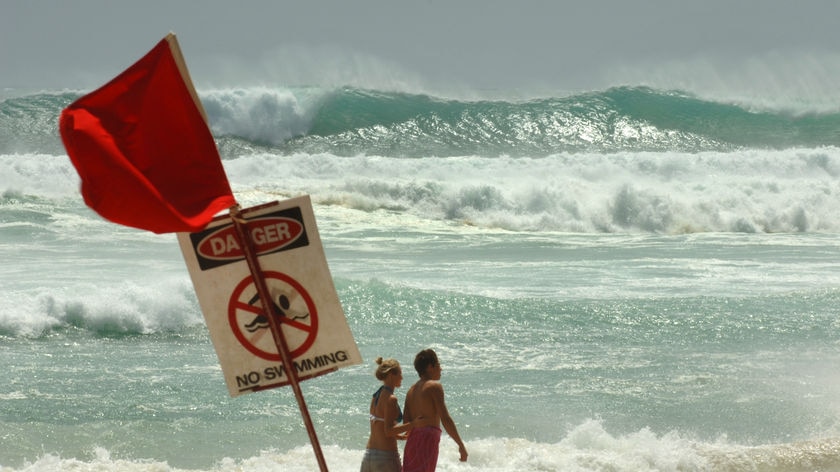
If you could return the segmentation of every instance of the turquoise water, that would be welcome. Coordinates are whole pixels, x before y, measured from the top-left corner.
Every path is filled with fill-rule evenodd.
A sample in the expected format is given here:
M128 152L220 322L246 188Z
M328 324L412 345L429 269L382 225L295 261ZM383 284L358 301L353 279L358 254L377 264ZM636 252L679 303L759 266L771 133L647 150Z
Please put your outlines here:
M432 346L441 357L448 404L470 452L470 462L458 465L455 444L444 436L439 470L706 471L840 470L838 343L840 339L840 224L837 219L840 166L836 115L763 111L678 93L638 88L619 89L531 101L468 101L367 90L250 89L202 92L235 194L244 207L305 193L312 196L321 236L344 310L365 363L304 382L302 387L331 471L357 470L367 436L367 399L378 385L372 373L376 356L395 357L403 363L408 386L414 352ZM230 399L174 235L155 235L106 223L85 207L78 192L78 179L56 136L56 117L78 93L19 95L0 102L0 282L0 369L7 373L0 387L0 471L317 470L292 392L283 388Z
M837 145L837 129L840 124L840 112L779 109L740 103L719 102L680 91L628 86L566 96L516 100L489 99L469 101L410 93L349 88L327 89L314 87L221 89L203 92L201 98L220 146L224 149L264 147L282 153L327 153L338 156L377 155L399 158L449 157L470 155L483 156L545 157L564 152L588 152L601 153L626 151L679 152L725 151L750 148L771 149L808 148ZM18 95L11 94L0 105L0 151L18 150L63 152L54 130L60 110L82 94L70 92Z

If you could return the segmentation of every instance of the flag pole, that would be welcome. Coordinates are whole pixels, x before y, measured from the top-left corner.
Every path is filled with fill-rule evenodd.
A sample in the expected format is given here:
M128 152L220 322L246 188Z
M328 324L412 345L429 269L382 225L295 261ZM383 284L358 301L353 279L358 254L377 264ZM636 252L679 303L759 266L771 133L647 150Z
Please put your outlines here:
M320 468L321 472L329 472L309 413L303 395L290 351L282 332L282 328L261 269L255 248L246 221L241 215L241 207L237 204L230 208L229 213L237 234L257 290L261 303L261 307L263 314L268 321L274 340L281 358L283 368L296 397L306 428Z
M315 430L304 399L297 374L294 368L292 357L284 336L269 292L258 260L256 251L246 221L241 215L241 209L238 203L229 208L229 213L241 245L260 299L263 314L267 319L276 345L281 358L283 368L296 397L304 422L320 468L321 472L328 472L326 464ZM208 123L207 115L195 89L175 35L171 32L165 38L169 46L183 81L204 121Z

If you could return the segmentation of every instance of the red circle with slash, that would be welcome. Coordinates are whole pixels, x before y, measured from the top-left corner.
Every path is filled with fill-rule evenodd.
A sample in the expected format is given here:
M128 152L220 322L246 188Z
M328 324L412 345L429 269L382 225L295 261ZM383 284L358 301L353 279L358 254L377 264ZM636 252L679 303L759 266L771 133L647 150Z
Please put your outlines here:
M277 317L292 357L295 358L307 351L314 343L318 329L318 316L314 301L302 285L288 275L273 271L264 271L263 275L277 313L281 315ZM252 276L248 276L237 285L232 293L228 308L229 323L236 338L249 352L261 358L277 362L282 360L273 338L268 322L265 318ZM290 334L299 345L294 346L289 342ZM275 296L275 292L281 292L280 296Z

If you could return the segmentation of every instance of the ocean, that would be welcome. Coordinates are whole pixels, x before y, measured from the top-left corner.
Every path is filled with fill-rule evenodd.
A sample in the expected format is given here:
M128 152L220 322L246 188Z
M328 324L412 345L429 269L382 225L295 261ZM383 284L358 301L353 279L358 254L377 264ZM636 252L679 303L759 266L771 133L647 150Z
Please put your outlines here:
M243 207L310 194L335 287L364 362L301 384L330 471L358 471L368 433L368 400L379 384L373 373L378 355L401 361L405 378L399 399L416 377L411 364L416 351L433 347L441 358L447 404L470 454L468 462L459 464L457 447L444 433L438 471L765 471L840 471L840 134L840 110L743 102L712 94L629 86L531 99L468 99L363 88L251 87L198 90L236 198ZM1 91L0 99L0 371L0 472L313 471L318 466L289 387L230 398L175 235L157 235L106 222L83 204L78 178L56 133L59 111L87 91Z

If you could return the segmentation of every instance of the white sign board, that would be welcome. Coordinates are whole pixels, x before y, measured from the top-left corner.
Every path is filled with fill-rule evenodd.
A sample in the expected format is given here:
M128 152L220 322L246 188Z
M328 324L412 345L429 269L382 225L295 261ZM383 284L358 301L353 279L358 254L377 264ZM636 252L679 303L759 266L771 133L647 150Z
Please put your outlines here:
M299 379L303 380L333 371L340 367L361 363L361 357L348 325L330 274L309 197L304 196L280 202L275 202L243 210L240 214L246 219L268 289ZM178 240L189 271L231 396L289 384L267 320L264 316L256 287L230 217L226 215L214 219L204 230L194 233L178 233Z

